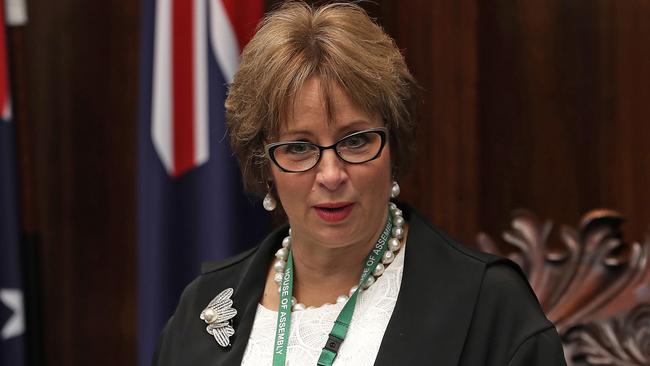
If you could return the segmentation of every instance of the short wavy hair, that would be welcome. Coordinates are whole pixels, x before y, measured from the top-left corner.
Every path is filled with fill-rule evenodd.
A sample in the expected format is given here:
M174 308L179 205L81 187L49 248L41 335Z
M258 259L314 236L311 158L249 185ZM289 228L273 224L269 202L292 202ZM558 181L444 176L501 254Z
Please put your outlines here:
M261 21L255 35L243 50L239 68L230 87L226 103L226 117L232 150L240 164L245 190L260 196L266 192L270 175L269 163L264 156L264 145L277 137L298 92L311 76L319 75L328 115L332 118L331 101L332 84L341 87L355 104L368 114L379 114L388 130L391 147L391 162L394 176L406 170L414 152L414 133L418 87L394 41L367 14L360 6L352 3L337 3L314 7L302 2L290 1L271 12Z

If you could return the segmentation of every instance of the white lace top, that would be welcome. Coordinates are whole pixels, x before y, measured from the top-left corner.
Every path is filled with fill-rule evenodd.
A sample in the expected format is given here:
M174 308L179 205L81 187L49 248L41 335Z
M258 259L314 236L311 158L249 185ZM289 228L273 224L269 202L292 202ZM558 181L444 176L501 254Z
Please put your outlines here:
M346 339L340 347L334 366L353 365L374 365L385 331L395 306L401 283L404 261L405 246L403 246L392 263L387 268L383 275L367 290L360 294ZM287 365L295 366L304 365L312 366L316 365L322 349L327 339L333 324L344 304L328 304L321 307L292 312L288 344ZM272 365L277 316L277 312L258 305L255 319L247 347L243 356L242 365L251 366Z

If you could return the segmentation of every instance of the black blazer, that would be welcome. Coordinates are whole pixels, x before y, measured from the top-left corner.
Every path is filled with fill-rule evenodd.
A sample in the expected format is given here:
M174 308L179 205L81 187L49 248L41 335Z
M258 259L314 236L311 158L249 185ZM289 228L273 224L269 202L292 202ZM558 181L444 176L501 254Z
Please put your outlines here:
M565 365L561 342L553 325L544 315L534 294L518 266L508 260L468 249L452 240L412 209L406 207L402 210L409 224L409 230L402 283L395 308L386 330L375 364L383 366L405 365L522 366L538 366ZM215 365L239 365L247 345L259 301L263 292L268 266L287 231L286 225L273 232L258 247L224 261L203 266L203 274L186 288L175 313L167 324L159 340L153 363L154 366ZM236 333L230 338L231 347L224 349L205 331L205 324L198 316L216 294L229 287L234 289L233 306L238 312L232 323Z

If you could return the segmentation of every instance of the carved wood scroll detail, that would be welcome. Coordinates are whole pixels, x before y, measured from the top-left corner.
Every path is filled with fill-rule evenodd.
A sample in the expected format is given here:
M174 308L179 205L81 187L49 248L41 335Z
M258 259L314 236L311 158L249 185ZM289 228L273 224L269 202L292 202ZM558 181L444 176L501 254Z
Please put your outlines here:
M529 281L549 319L554 322L563 340L567 361L572 365L650 365L650 249L650 234L642 244L637 242L629 243L624 240L620 226L624 220L620 214L611 210L601 209L591 211L584 215L577 229L563 225L558 229L559 240L550 240L553 226L550 221L541 222L532 212L521 210L514 211L510 229L503 233L502 241L496 242L483 232L478 235L477 242L481 250L507 257L519 264L528 277Z

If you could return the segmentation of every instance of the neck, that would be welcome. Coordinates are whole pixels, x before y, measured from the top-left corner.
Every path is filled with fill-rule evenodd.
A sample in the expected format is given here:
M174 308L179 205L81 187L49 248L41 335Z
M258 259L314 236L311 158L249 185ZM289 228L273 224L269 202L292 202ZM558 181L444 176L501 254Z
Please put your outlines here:
M332 248L322 249L297 244L292 249L295 270L294 287L294 295L303 303L308 306L312 305L316 306L321 304L311 304L321 300L325 303L334 301L338 295L346 294L351 287L358 283L362 268L363 260L374 243L367 243L341 248Z
M326 303L334 303L339 295L347 295L351 287L358 284L362 270L363 262L379 236L384 227L385 221L381 221L371 238L365 238L360 242L338 247L333 247L324 243L310 242L301 237L300 233L294 233L292 240L292 252L295 270L294 285L294 295L299 301L307 306L319 306Z

